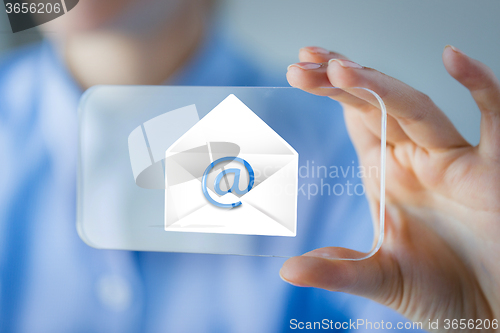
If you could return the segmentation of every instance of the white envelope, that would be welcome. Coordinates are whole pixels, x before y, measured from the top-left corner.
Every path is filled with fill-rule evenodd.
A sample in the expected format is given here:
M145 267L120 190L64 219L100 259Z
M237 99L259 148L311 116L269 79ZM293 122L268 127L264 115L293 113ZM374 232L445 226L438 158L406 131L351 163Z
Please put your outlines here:
M168 148L165 155L165 231L282 236L296 236L298 168L298 153L282 138L232 93ZM228 156L236 156L248 162L253 169L255 176L255 183L250 191L239 197L232 193L227 193L221 196L215 193L211 184L224 167L237 168L241 170L240 189L246 188L248 184L248 173L243 165L235 161L225 162L216 165L207 176L207 190L210 196L220 203L233 203L241 201L241 205L233 208L221 208L210 203L203 193L202 186L203 173L210 164L220 158ZM225 179L229 189L230 176Z

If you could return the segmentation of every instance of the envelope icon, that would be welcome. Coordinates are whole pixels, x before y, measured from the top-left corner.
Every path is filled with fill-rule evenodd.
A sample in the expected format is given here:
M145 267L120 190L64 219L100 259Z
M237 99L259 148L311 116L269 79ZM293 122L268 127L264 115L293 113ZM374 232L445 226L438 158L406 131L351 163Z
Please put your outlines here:
M164 226L166 231L280 236L296 236L298 168L298 153L282 138L240 100L235 95L231 94L191 128L167 149L165 155L165 222ZM246 188L250 190L244 193L240 190ZM221 208L224 204L232 208ZM236 187L239 191L230 190ZM214 201L222 205L214 205Z

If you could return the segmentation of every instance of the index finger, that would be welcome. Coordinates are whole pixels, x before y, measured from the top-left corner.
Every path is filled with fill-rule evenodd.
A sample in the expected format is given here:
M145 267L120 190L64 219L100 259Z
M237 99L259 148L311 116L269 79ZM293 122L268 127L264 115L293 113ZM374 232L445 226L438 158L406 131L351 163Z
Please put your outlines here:
M364 87L376 92L383 100L386 106L388 114L392 115L398 122L403 130L414 143L425 149L443 149L468 146L468 142L462 137L445 114L436 106L428 96L397 80L373 69L361 66L349 60L332 59L329 63L327 70L327 75L332 85L341 88ZM356 95L355 90L351 94ZM358 98L364 98L360 94Z

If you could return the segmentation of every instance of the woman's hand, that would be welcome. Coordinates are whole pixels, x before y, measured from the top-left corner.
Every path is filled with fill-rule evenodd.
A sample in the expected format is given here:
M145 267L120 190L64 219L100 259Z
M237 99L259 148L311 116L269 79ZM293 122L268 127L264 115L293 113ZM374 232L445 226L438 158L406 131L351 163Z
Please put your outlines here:
M476 331L480 322L475 319L489 319L491 328L494 320L500 321L500 83L488 67L448 45L443 51L443 62L449 74L470 90L482 114L480 145L473 147L462 137L442 111L424 94L395 79L370 68L363 67L338 54L316 47L302 48L299 55L301 62L289 67L287 78L291 85L313 93L319 93L318 87L333 86L342 88L359 87L369 88L379 94L386 104L388 115L387 144L387 196L385 240L382 248L371 258L360 261L343 261L331 259L345 253L346 249L332 248L318 249L286 261L280 273L283 279L297 286L308 286L350 293L366 297L393 308L411 320L425 323L439 319L439 331ZM361 161L369 158L380 145L380 110L360 96L339 99L343 106L347 126ZM452 319L458 319L458 327L451 327ZM460 326L460 319L465 319L466 327ZM451 321L449 327L444 323L447 318ZM375 202L378 198L372 195L369 199Z

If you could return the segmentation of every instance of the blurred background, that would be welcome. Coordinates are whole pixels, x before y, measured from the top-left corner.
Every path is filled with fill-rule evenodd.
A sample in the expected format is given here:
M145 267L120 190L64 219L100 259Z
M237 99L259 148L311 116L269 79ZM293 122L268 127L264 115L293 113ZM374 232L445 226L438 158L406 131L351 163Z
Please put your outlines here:
M454 45L469 55L487 63L500 77L500 43L498 39L500 35L500 1L492 0L473 1L463 0L444 0L440 1L426 0L413 1L383 0L379 1L367 0L348 1L328 0L307 1L303 0L224 0L219 3L218 14L227 31L246 53L271 71L286 72L286 67L297 60L298 48L305 46L317 45L342 53L362 65L372 67L399 79L428 94L449 116L464 136L473 144L479 143L479 112L468 92L447 74L442 64L441 53L446 44ZM0 15L0 54L20 45L38 40L40 34L34 29L12 35L6 14L2 11Z

